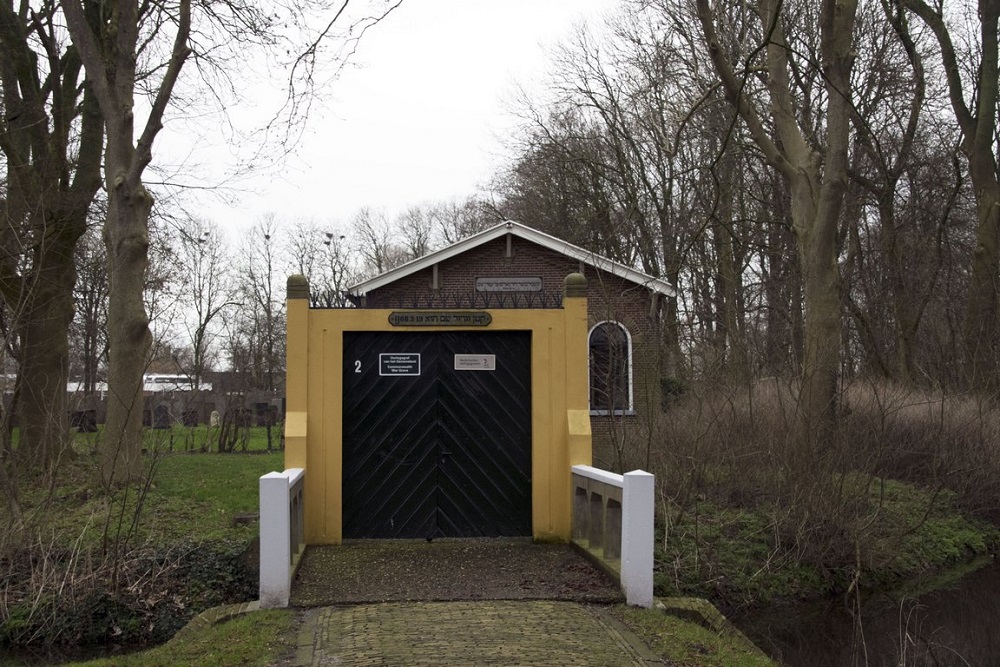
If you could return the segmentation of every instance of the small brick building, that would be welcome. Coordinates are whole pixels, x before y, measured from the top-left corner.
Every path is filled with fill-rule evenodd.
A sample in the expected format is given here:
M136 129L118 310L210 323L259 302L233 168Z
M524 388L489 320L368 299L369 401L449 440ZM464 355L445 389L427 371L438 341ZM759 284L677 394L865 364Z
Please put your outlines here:
M539 541L569 541L573 499L571 467L578 464L620 469L637 464L627 456L630 426L658 407L660 296L672 294L671 285L517 223L506 222L355 286L335 303L312 302L309 284L303 276L289 277L285 442L285 468L304 468L304 533L307 544L339 544L343 539L500 536L530 536Z
M505 222L438 251L412 261L355 286L349 289L348 298L360 307L388 309L429 308L558 308L566 275L580 272L587 280L590 368L590 408L594 465L621 470L644 462L629 459L628 453L633 423L650 414L645 408L657 409L660 403L661 355L661 298L674 294L674 288L668 283L544 233L512 221Z

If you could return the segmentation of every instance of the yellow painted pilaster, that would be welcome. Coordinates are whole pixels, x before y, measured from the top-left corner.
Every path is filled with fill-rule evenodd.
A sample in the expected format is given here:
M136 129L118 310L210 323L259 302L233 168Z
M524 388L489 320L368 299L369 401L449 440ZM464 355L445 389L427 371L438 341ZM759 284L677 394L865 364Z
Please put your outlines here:
M552 448L552 470L550 478L554 527L558 539L568 542L571 538L572 512L571 465L584 462L589 464L591 459L591 445L589 421L589 356L587 342L587 281L581 274L570 274L564 281L563 319L560 345L563 355L561 362L553 371L560 372L558 411L554 409L551 417L554 427L558 426L559 438Z
M309 286L306 278L300 275L292 275L287 280L286 356L285 468L302 468L306 470L304 494L306 499L304 507L305 539L307 543L315 543L319 533L316 527L323 519L325 508L319 500L324 492L324 480L320 472L319 460L311 455L311 439L315 439L316 412L311 412L310 376L309 371L311 343L309 296Z
M326 396L324 391L326 380L322 362L326 354L322 329L317 327L318 315L323 311L311 310L309 314L309 330L308 334L309 362L306 371L308 378L308 448L307 457L309 464L306 475L305 505L306 509L306 541L310 544L331 544L328 526L330 513L333 509L328 501L330 467L328 451L325 442L330 429L325 407Z
M553 397L551 368L559 356L558 345L554 343L553 325L549 322L549 326L537 326L532 329L532 386L531 390L532 408L532 533L535 540L550 541L558 539L552 519L552 505L551 486L548 482L552 473L551 449L559 434L553 432L551 414Z
M567 366L570 362L567 356L567 351L563 343L565 338L565 311L560 311L560 326L553 334L551 342L554 352L546 372L550 378L549 387L548 408L546 415L550 436L548 444L538 443L543 448L548 464L548 471L544 481L547 488L548 522L548 534L535 537L543 537L548 541L568 541L570 534L571 509L567 501L565 487L569 479L564 480L563 471L566 467L568 439L565 420L556 417L565 414L567 390L566 377Z
M564 344L567 352L566 389L568 436L569 440L567 468L573 465L592 465L592 446L589 407L589 388L590 384L588 339L587 284L585 277L580 274L570 274L565 281L564 311L566 319Z
M325 444L323 448L326 461L325 477L326 481L326 492L325 505L327 509L324 525L325 544L340 544L343 536L343 440L342 436L343 406L343 330L337 323L322 330L322 347L323 405ZM336 310L329 313L335 317L344 313Z
M306 278L300 275L292 275L287 281L286 388L285 455L285 468L306 467L307 455L307 413L309 348L308 344L309 318L309 287Z

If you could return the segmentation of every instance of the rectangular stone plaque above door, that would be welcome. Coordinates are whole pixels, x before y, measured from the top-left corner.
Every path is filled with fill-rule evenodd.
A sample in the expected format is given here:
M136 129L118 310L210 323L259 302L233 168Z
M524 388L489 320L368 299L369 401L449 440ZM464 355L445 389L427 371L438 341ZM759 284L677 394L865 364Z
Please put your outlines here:
M537 292L542 290L542 277L481 277L476 279L476 292Z

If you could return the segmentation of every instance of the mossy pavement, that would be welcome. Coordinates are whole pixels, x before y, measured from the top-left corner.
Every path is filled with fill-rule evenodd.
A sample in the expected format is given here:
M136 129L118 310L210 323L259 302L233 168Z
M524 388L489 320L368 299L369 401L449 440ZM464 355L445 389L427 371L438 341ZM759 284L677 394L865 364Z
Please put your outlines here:
M288 664L297 667L329 665L572 665L601 666L670 665L610 613L610 604L624 601L614 582L567 545L536 545L527 540L444 540L431 544L421 541L359 542L307 551L293 589L292 604L301 610L296 653Z
M537 545L528 540L489 540L365 541L310 549L302 562L293 592L293 605L312 607L304 614L294 664L298 667L329 665L554 665L563 664L623 666L664 664L596 602L621 602L621 595L612 581L565 545Z
M536 600L471 601L386 603L316 608L305 613L294 664L298 667L315 667L327 665L384 666L527 665L547 666L566 665L622 667L666 664L635 636L599 606L571 602Z

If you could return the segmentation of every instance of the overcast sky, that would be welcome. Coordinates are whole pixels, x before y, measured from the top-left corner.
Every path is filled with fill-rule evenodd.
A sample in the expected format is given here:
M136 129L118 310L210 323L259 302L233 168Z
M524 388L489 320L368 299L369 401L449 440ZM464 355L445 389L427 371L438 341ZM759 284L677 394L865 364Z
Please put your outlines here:
M364 37L352 67L333 86L323 109L314 113L297 155L287 162L281 174L268 173L239 185L243 191L236 207L205 198L198 213L233 230L253 223L262 213L273 212L282 220L309 218L344 222L362 206L382 207L391 215L409 205L468 196L490 177L499 161L501 137L516 124L508 109L516 83L529 88L543 79L548 69L551 46L566 40L580 20L595 21L615 7L615 0L405 0L399 8Z

